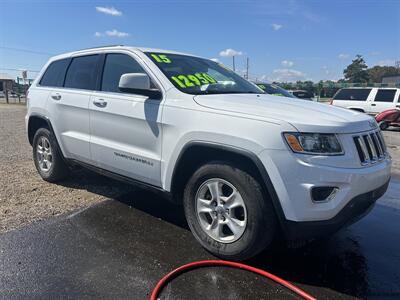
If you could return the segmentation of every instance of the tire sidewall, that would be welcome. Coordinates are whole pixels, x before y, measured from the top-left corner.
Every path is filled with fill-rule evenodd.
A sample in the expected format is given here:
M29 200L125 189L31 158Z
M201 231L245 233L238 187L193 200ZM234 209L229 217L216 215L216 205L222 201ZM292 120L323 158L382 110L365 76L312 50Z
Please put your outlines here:
M38 172L43 179L46 180L51 180L54 176L55 171L58 166L56 165L60 164L60 157L58 151L58 146L53 136L50 131L46 128L40 128L35 134L33 141L33 157L34 163ZM42 171L39 165L39 164L36 151L37 151L37 146L38 142L41 137L45 137L49 140L51 148L53 158L52 165L49 171L47 172Z
M255 254L249 252L258 252L265 248L265 246L272 242L275 231L275 219L272 217L269 221L266 217L267 206L260 186L252 177L240 170L231 166L220 164L209 164L196 171L188 183L184 195L184 205L187 222L195 237L205 248L216 255L231 259L243 259ZM239 239L230 243L222 243L215 240L206 234L199 223L196 210L196 195L199 188L204 182L213 178L221 178L231 183L240 193L245 203L247 216L247 223L245 231Z

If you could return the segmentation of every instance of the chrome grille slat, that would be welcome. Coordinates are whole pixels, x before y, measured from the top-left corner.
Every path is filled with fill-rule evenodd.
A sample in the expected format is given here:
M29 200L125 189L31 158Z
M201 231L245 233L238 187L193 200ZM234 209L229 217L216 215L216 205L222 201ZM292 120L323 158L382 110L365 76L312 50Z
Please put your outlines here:
M365 159L363 163L369 163L370 160L369 155L366 144L365 143L364 139L360 136L358 137L361 148L362 151Z
M384 157L384 152L380 145L380 144L378 140L377 135L375 132L371 134L372 138L373 138L374 144L377 149L379 159L382 159L380 158Z
M384 139L381 133L382 132L376 132L377 135L379 139L384 153L386 153L387 152L386 145L384 141Z
M371 135L367 135L367 140L372 153L372 157L370 157L372 161L376 161L377 159L377 152L375 148L375 146L372 141Z
M353 138L358 154L360 161L362 165L366 165L373 164L380 160L384 159L386 155L386 146L382 135L379 130L378 131L374 131L363 134L353 136Z

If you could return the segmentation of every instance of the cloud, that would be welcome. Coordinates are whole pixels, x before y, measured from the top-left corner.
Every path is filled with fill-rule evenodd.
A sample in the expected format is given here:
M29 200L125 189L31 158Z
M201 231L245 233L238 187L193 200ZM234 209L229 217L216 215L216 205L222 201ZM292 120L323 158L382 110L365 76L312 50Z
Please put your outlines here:
M283 26L284 25L274 23L272 25L271 23L271 28L272 26L273 30L277 31L281 29Z
M222 57L226 57L239 56L243 54L243 52L241 51L237 51L233 49L229 48L227 49L226 49L220 52L219 55Z
M287 67L292 67L294 65L293 61L286 60L282 60L284 61L281 61L282 66Z
M338 55L338 58L341 59L348 59L350 55L348 54L342 53Z
M218 63L220 62L218 58L212 58L209 60L211 60Z
M106 35L112 37L117 37L121 38L129 36L129 33L123 32L121 32L115 29L111 30L109 30L105 32Z
M114 37L122 38L130 36L130 34L125 32L121 32L115 29L111 30L110 30L103 32L105 33L99 32L95 32L94 36L97 37L101 37L105 36Z
M395 60L393 59L383 59L385 60L381 60L376 63L376 65L381 66L394 66L395 64Z
M97 6L96 9L98 12L114 16L121 16L122 14L122 12L118 10L113 7L101 7Z
M284 68L285 69L277 69L273 70L273 75L274 81L288 82L291 81L303 80L307 77L306 76L303 72L297 70Z

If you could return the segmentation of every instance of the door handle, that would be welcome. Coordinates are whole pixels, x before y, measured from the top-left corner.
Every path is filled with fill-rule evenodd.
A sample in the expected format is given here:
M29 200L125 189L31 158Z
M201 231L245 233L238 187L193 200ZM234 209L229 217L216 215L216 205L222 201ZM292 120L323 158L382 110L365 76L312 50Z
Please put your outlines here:
M58 93L53 93L51 96L51 97L53 100L57 100L57 101L61 99L61 95Z
M371 106L376 106L376 104L371 104Z
M107 102L103 99L97 99L93 101L93 104L98 107L103 108L107 106Z

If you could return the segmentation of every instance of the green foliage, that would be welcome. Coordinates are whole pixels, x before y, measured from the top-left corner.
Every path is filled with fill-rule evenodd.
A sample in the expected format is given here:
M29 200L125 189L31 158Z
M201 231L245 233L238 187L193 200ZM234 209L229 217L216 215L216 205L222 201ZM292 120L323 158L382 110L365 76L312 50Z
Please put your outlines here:
M388 76L393 76L400 75L400 68L397 68L393 66L375 66L373 67L368 69L367 71L369 75L370 81L370 82L375 83L379 83L381 82L383 77Z
M346 80L351 83L365 83L369 82L370 75L369 74L367 70L368 67L365 62L362 56L360 55L356 55L356 57L352 62L351 64L347 66L343 73Z

